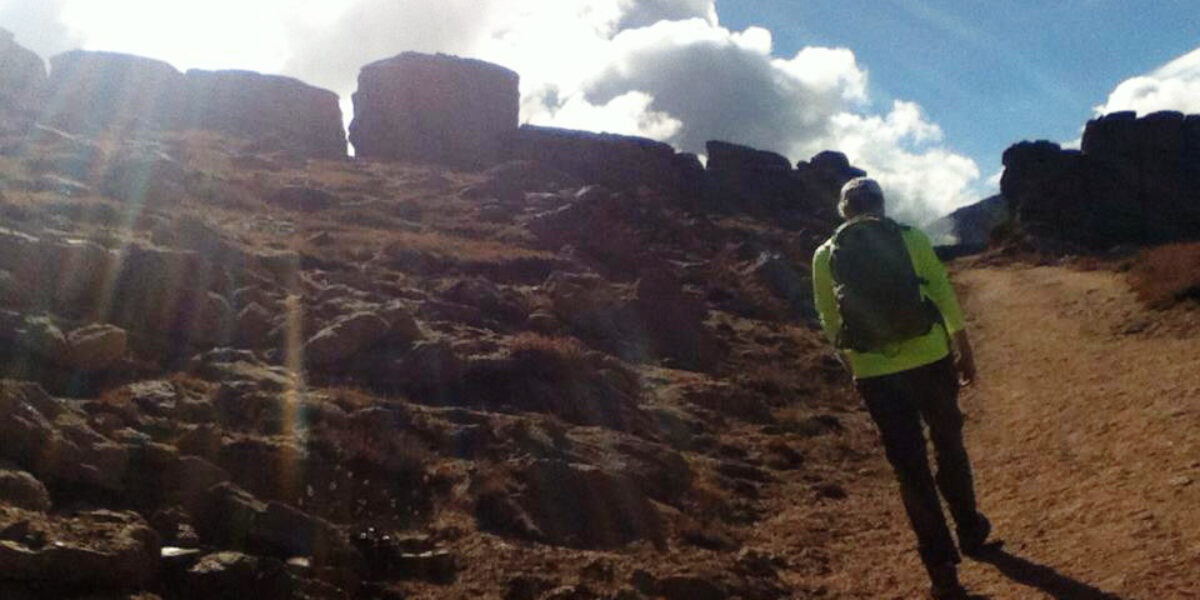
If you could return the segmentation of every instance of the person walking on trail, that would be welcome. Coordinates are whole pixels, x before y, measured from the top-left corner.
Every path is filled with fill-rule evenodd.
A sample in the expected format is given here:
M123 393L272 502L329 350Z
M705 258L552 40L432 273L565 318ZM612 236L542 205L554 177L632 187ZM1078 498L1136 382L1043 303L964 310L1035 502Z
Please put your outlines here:
M838 209L845 222L813 255L812 276L815 302L825 336L833 343L854 375L855 385L879 431L885 452L898 480L902 502L917 539L917 550L931 580L931 596L940 600L968 597L956 574L961 552L968 557L981 553L992 525L977 509L971 467L963 442L963 417L957 402L958 388L975 380L975 367L960 305L927 236L917 229L901 225L885 216L883 191L875 180L860 176L843 186ZM937 475L931 475L922 423L927 424L936 455ZM958 548L953 541L939 499L938 491L949 506L957 531Z

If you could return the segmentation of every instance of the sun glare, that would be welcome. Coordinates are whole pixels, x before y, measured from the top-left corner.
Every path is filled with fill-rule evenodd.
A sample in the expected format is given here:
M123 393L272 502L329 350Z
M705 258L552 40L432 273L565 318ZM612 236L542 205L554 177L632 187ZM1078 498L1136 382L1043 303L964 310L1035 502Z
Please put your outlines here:
M238 68L270 73L279 71L289 57L289 27L312 27L333 19L349 4L348 0L291 2L287 0L257 0L253 2L238 0L211 0L202 3L196 2L149 0L110 0L102 3L85 0L70 0L65 7L62 17L67 26L85 36L87 49L123 52L162 59L183 70L191 68L215 69Z

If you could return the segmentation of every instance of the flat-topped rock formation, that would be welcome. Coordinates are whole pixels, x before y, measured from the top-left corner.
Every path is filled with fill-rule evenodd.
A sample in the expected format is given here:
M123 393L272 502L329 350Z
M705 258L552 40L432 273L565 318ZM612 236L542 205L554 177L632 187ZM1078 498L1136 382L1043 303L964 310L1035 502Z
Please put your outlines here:
M500 137L517 129L519 109L519 76L511 70L486 62L443 55L430 55L406 52L397 56L366 65L359 74L357 93L353 95L354 119L350 126L350 139L359 157L432 162L474 168L493 165L500 155Z
M13 33L0 28L0 107L19 108L31 108L34 100L46 79L46 68L41 58L31 51L15 43Z
M864 175L865 171L851 166L845 155L839 152L825 151L797 164L795 168L780 154L721 141L711 141L706 144L708 155L708 184L705 190L706 203L712 208L734 209L755 212L801 211L808 219L836 222L836 203L841 186L852 178Z
M670 145L645 138L529 125L524 125L518 130L512 131L503 137L503 158L510 160L532 160L570 174L588 182L606 185L618 189L635 187L639 185L657 185L673 187L679 185L679 174L676 167L676 152Z
M335 93L306 84L294 78L238 70L224 71L189 70L186 74L186 84L180 126L237 134L267 141L267 146L281 146L302 150L307 155L321 157L345 157L347 147L338 97Z
M91 134L104 133L135 137L140 131L202 129L232 134L255 141L266 147L276 147L308 156L321 157L345 156L346 145L337 95L291 78L244 71L190 71L185 75L166 62L125 54L76 50L53 57L45 93L48 100L40 118L43 123L70 132Z
M1138 118L1131 112L1119 112L1088 121L1082 140L1082 150L1065 150L1050 141L1024 142L1011 146L1004 154L1005 172L1000 186L1022 231L1035 237L1059 240L1092 249L1103 249L1122 244L1152 244L1200 237L1200 115L1186 116L1178 112L1158 112Z
M143 129L160 127L171 121L175 112L179 91L183 86L183 75L166 62L128 54L74 50L52 57L50 61L50 73L46 89L47 107L39 119L45 124L68 131L79 133L118 132L124 134Z

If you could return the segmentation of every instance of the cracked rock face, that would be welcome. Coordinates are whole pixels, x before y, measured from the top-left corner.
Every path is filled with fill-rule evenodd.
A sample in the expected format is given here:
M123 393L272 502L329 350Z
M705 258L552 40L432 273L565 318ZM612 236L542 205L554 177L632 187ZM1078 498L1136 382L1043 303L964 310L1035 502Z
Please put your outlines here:
M1059 241L1093 250L1103 250L1122 244L1149 245L1194 238L1200 223L1200 116L1164 111L1138 117L1132 112L1117 112L1087 122L1082 139L1082 150L1065 150L1048 141L1020 142L1004 152L1005 171L1000 187L1022 231L1033 238Z
M360 74L358 91L354 95L355 115L350 127L350 139L358 157L408 160L478 168L492 164L500 157L500 135L517 129L519 105L518 75L508 69L480 61L408 52L364 66Z
M44 89L56 99L56 109L42 118L46 124L71 132L92 133L104 131L128 134L160 129L173 130L195 129L236 134L257 140L263 148L287 150L306 157L334 158L346 156L346 144L338 95L291 78L245 71L212 71L192 70L182 74L166 62L118 53L75 50L51 58L51 71Z
M46 69L42 59L33 52L17 44L12 33L0 28L0 103L19 108L32 108L45 83L46 77Z

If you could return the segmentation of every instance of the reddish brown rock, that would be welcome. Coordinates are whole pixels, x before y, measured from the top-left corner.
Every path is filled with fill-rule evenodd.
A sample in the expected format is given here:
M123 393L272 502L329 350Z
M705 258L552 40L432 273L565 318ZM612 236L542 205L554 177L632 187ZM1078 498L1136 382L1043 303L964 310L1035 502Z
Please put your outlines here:
M184 86L184 76L168 63L148 58L118 53L75 50L52 57L47 93L54 98L53 110L41 116L44 123L72 132L112 131L126 133L161 127L170 122L176 113L179 101L179 92Z
M547 460L537 460L520 468L516 475L522 489L510 495L501 490L488 490L479 497L476 514L482 528L504 534L535 538L545 543L580 548L614 548L639 540L649 540L661 544L664 538L664 526L658 512L634 482L625 476L587 465Z
M383 318L373 313L361 312L342 317L320 331L307 342L304 348L305 359L310 365L321 366L333 364L350 358L387 334L389 325Z
M37 521L18 522L21 514L0 510L0 528L11 528L15 521L28 531L20 540L0 540L0 568L6 580L53 586L67 586L93 591L126 589L149 583L156 574L160 551L160 538L137 513L97 510L79 513L68 517L53 517ZM46 545L44 540L54 540Z
M756 172L786 172L791 170L791 165L787 158L779 154L770 151L760 150L732 143L714 140L706 143L706 151L708 155L708 170L716 173L749 171Z
M408 52L366 65L360 72L357 91L354 95L354 119L350 126L350 139L358 157L427 162L468 167L482 167L495 163L500 153L500 135L517 128L519 107L518 75L508 69L481 61L442 55L429 55Z
M798 221L806 226L816 223L831 227L838 221L834 208L841 187L846 181L866 173L850 165L845 154L826 150L798 164L795 170L785 157L776 153L721 141L710 141L705 144L709 159L706 173L708 178L703 192L707 206L724 210L736 209L747 212L768 215L774 220Z
M47 76L45 66L41 58L31 51L15 43L12 32L0 29L0 109L7 108L25 109L31 107L45 82Z
M24 471L0 468L0 503L9 505L32 511L43 512L49 511L51 507L51 499L45 485L32 475Z
M75 50L53 57L47 91L55 99L53 111L41 117L46 124L73 132L93 133L103 131L127 135L149 130L199 129L232 134L252 140L261 147L287 149L303 156L332 157L346 156L346 146L338 97L332 92L311 86L291 78L244 71L207 71L193 70L184 75L165 62L133 55Z
M231 133L252 139L268 147L275 146L295 151L305 156L324 157L344 157L347 149L338 96L330 91L314 87L292 78L245 71L213 71L189 70L186 75L186 91L183 103L180 126Z
M680 184L674 149L665 143L639 137L526 125L505 135L505 159L535 161L578 178L588 184L601 184L614 189L633 189L640 185L655 185L676 189Z
M73 330L66 337L67 346L65 355L57 358L66 366L82 371L97 371L107 369L119 361L125 354L127 347L127 332L117 327L105 324L93 324Z

